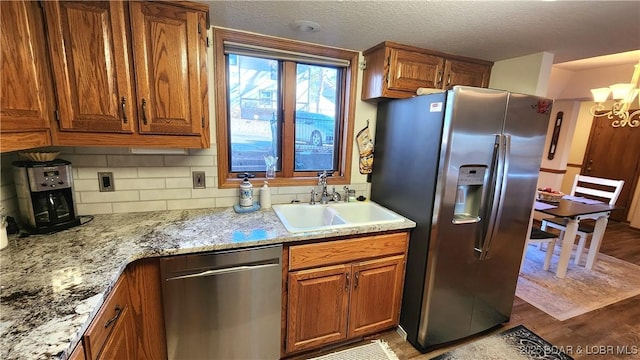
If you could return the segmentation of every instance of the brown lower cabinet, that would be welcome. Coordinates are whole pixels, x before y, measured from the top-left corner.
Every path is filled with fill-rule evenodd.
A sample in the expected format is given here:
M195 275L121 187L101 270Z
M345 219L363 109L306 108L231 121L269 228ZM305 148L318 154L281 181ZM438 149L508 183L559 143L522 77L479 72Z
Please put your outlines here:
M148 360L167 359L164 323L162 316L161 289L158 259L144 259L130 264L118 280L94 319L83 336L81 341L71 354L70 359L81 360L133 359Z
M79 343L70 355L68 359L69 360L84 360L86 359L84 349L82 343Z
M292 246L288 249L289 263L287 298L286 355L375 333L396 326L399 319L408 235L404 232L400 233L370 236L312 244Z
M340 239L285 247L283 262L283 280L286 284L283 296L283 329L284 345L283 357L295 353L309 350L374 333L397 326L399 318L409 232L397 232ZM161 282L158 257L139 260L127 266L70 357L75 360L123 359L160 360L167 358L166 341L163 315Z

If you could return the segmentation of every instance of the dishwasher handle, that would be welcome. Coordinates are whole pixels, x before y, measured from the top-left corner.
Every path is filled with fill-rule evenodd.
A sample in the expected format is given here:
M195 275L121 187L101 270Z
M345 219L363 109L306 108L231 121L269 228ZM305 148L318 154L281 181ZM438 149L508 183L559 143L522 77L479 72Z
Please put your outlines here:
M191 278L204 277L211 276L220 275L244 271L254 270L258 269L271 267L276 266L280 266L279 262L277 263L266 264L256 265L246 265L224 268L213 270L209 270L197 273L166 278L165 281L177 280Z

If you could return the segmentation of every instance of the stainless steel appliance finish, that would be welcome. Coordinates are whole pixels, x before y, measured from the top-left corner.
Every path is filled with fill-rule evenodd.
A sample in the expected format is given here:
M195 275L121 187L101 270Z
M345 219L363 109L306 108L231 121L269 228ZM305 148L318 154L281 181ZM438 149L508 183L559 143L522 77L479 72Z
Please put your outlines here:
M165 258L160 260L168 355L169 360L198 359L279 359L281 334L282 257L282 245L238 250L180 256Z
M22 221L28 226L30 231L36 233L44 233L53 232L69 228L80 224L80 220L76 217L75 204L73 200L73 181L70 162L60 159L44 162L22 161L13 162L14 170L14 179L20 212Z
M447 92L379 103L376 127L375 158L372 176L372 200L415 221L418 226L411 232L400 324L408 335L407 339L417 348L422 351L487 330L509 319L511 313L520 262L528 228L552 101L542 98L496 90L457 86Z

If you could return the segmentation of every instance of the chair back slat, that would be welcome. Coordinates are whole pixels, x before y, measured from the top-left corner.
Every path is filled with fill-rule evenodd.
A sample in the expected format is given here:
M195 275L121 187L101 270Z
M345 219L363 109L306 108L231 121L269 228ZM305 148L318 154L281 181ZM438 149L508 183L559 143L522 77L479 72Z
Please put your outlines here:
M615 205L624 184L624 180L615 180L582 175L576 175L574 181L571 192L571 195L581 194L608 199L610 205ZM611 188L611 190L602 190L603 187ZM590 185L594 187L587 187Z

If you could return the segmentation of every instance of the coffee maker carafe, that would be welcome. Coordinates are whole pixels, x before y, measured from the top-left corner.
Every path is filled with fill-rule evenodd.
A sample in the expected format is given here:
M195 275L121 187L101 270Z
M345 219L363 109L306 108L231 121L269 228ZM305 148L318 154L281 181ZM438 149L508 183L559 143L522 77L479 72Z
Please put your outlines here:
M66 229L80 224L80 219L76 217L75 204L73 200L73 181L70 162L62 159L58 159L51 161L42 162L28 161L17 161L13 163L14 169L14 179L22 221L27 225L31 233L50 233Z

